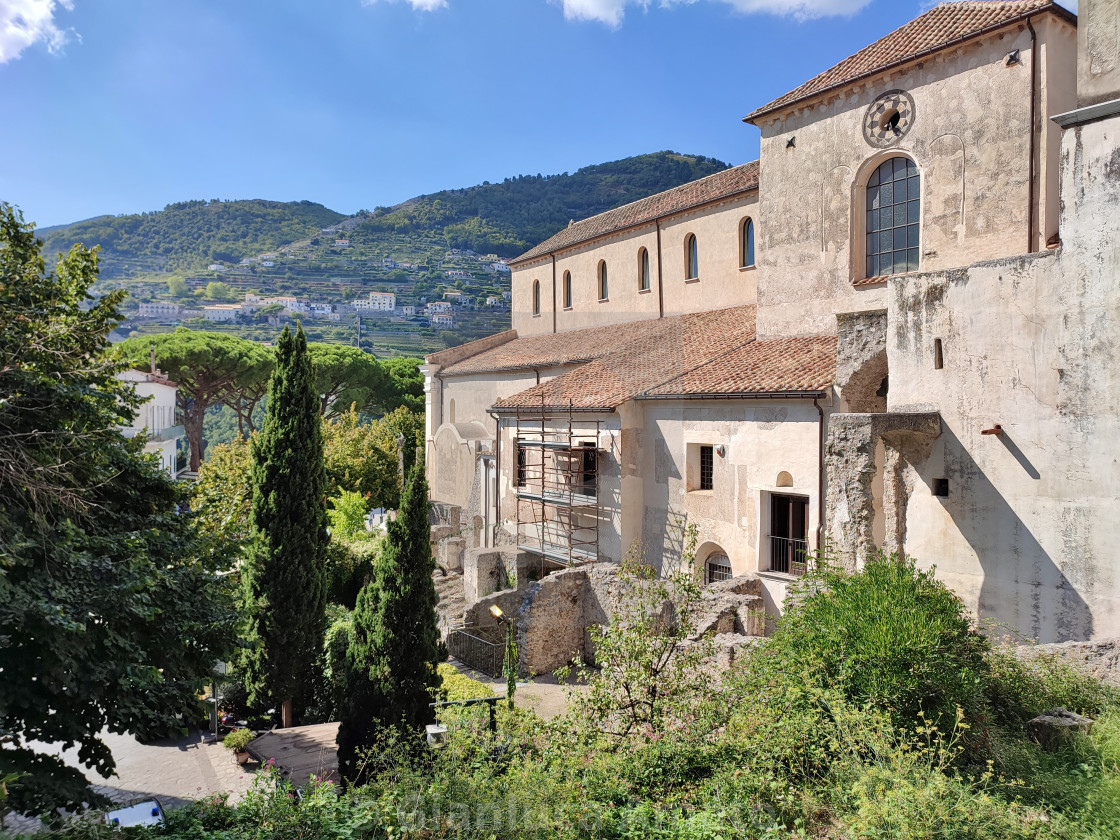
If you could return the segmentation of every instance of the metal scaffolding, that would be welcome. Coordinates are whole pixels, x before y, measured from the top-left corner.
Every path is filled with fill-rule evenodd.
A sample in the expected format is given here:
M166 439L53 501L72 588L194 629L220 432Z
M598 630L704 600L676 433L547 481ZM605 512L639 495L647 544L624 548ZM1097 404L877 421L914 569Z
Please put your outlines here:
M576 420L571 402L566 410L553 411L543 404L538 409L517 409L516 420L514 480L517 497L517 540L519 549L540 556L543 566L547 561L564 567L597 560L599 556L599 525L602 511L598 478L601 450L598 446L601 420Z

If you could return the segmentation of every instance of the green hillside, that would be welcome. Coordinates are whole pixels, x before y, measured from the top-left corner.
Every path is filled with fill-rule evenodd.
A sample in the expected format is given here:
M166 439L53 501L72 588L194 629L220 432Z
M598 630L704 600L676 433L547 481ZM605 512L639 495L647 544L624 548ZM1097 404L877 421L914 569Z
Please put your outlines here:
M585 167L572 174L548 176L526 175L506 179L503 183L483 185L422 196L392 208L379 208L351 234L351 239L368 240L385 233L400 234L441 231L448 247L513 257L553 235L573 220L582 219L728 168L726 163L708 157L684 155L666 151Z
M261 200L199 201L171 203L161 211L121 216L102 216L68 225L43 229L38 233L44 240L46 254L65 251L75 242L102 247L102 276L106 278L165 272L200 270L211 262L234 262L306 237L346 217L311 201L283 202Z

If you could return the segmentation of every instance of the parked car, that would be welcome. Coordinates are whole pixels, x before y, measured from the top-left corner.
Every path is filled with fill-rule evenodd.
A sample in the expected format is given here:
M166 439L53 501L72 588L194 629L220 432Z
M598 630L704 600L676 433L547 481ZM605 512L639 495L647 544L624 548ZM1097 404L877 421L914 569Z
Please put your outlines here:
M105 819L108 824L117 827L145 826L162 825L164 821L164 813L161 803L155 798L136 801L129 805L105 813Z

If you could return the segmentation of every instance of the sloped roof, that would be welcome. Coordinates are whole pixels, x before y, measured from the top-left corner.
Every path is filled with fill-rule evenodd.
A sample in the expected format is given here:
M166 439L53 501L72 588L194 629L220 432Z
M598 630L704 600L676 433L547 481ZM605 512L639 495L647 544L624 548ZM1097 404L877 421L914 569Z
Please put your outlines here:
M495 403L495 410L550 408L611 411L630 399L687 396L817 392L828 388L835 374L835 337L777 339L761 342L755 340L755 306L743 306L550 336L562 339L588 360L579 367Z
M808 392L823 391L831 385L835 377L837 339L831 336L781 338L750 342L643 393L640 398L666 398L674 396L694 396L706 394L736 394Z
M596 215L573 224L511 261L511 265L573 246L598 237L641 224L746 191L758 189L759 161L752 161Z
M844 86L864 77L913 60L956 43L1011 24L1043 11L1052 11L1072 20L1077 19L1074 15L1050 0L965 0L961 2L942 3L818 75L792 91L753 111L743 119L750 123L761 116L832 89Z

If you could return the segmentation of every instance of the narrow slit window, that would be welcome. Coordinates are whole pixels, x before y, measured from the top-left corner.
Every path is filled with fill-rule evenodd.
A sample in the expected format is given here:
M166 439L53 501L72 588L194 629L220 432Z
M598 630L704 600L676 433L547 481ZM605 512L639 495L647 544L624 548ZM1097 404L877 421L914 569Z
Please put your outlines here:
M698 279L699 275L698 248L697 239L694 234L689 234L686 238L685 244L686 264L686 280Z
M533 286L533 313L535 316L540 314L540 285L539 281L534 281Z
M563 277L563 295L564 307L570 309L572 306L572 299L571 276L570 272L565 271Z
M943 349L942 340L939 338L935 338L934 343L934 367L939 370L943 368Z
M600 261L598 273L599 277L599 300L607 300L609 296L609 292L607 271L607 267L605 261Z
M649 255L647 249L643 247L639 251L638 263L639 287L639 291L645 291L650 289L650 272Z
M741 262L741 267L753 267L755 263L755 233L753 220L748 218L742 223Z
M516 449L516 464L515 487L522 487L526 485L527 469L527 460L525 448L519 445Z

